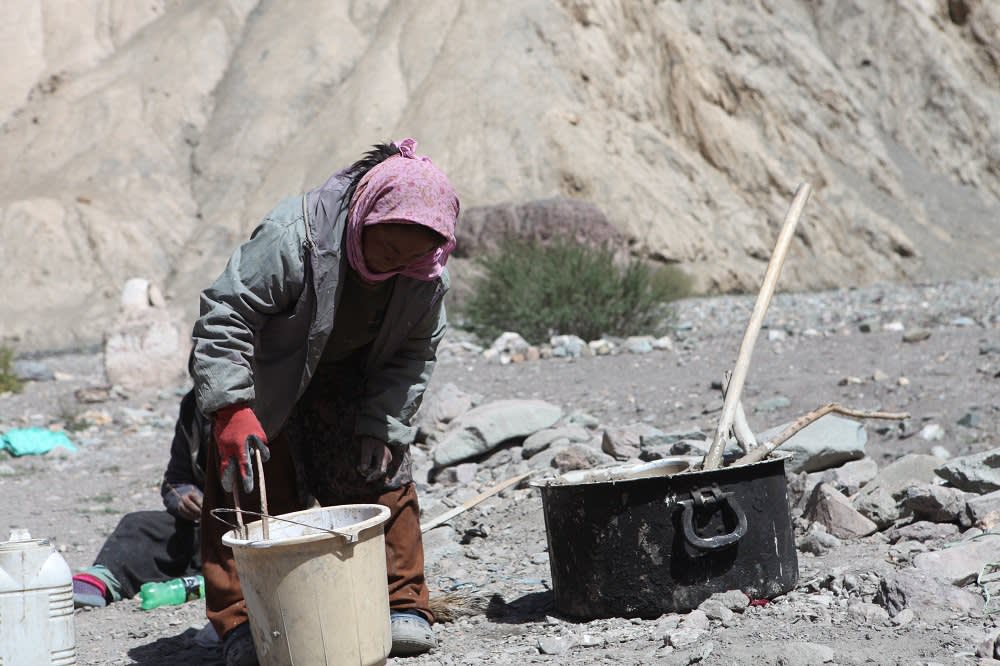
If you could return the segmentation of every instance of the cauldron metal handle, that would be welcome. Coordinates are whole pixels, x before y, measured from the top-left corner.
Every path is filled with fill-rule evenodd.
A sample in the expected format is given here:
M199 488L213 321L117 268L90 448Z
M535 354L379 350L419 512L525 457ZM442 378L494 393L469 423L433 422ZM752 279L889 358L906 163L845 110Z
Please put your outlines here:
M726 547L735 543L745 535L748 526L745 512L735 499L732 493L722 493L716 484L708 488L703 488L691 492L692 499L684 500L678 502L683 506L682 519L682 525L685 537L692 546L702 550L714 550ZM736 518L738 524L731 533L708 537L701 537L696 534L693 523L694 511L695 506L701 507L710 504L723 504Z

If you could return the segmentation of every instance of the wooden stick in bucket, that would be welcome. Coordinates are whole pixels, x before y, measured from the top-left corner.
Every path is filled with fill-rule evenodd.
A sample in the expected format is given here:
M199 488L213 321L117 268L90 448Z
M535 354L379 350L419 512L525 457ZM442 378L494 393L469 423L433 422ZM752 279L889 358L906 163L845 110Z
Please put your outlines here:
M246 529L243 518L240 504L238 488L234 485L232 492L234 506L238 528L238 533L241 539L246 539Z
M794 198L787 212L741 344L733 374L726 392L722 414L711 447L704 460L703 469L707 471L719 468L721 464L723 451L728 435L733 423L749 368L751 356L766 312L768 308L799 218L811 191L809 183L802 183L798 187Z
M263 464L259 448L255 448L255 456L258 473L262 524L262 536L265 541L269 540L269 532L267 496Z

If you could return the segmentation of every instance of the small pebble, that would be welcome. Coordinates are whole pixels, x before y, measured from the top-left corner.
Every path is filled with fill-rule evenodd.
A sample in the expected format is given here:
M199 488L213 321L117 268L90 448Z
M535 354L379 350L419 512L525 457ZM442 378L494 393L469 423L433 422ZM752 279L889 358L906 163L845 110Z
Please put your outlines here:
M558 656L566 653L574 644L572 638L565 636L555 637L548 636L538 639L538 648L541 654L554 655Z
M905 333L902 337L902 341L906 343L915 343L927 340L931 335L931 331L924 329L915 329Z

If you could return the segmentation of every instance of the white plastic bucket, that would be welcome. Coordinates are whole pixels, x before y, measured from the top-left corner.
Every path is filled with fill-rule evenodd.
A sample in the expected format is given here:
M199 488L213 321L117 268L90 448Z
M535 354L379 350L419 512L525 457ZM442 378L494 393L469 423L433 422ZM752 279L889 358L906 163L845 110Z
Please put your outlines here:
M0 663L4 666L34 666L40 664L67 666L76 665L72 573L66 562L47 540L31 538L27 530L13 530L7 542L0 542Z
M384 664L391 648L384 525L390 514L388 507L369 503L316 508L269 518L269 540L263 541L261 520L247 524L246 540L234 530L224 534L222 541L233 550L259 660L262 666L363 666Z

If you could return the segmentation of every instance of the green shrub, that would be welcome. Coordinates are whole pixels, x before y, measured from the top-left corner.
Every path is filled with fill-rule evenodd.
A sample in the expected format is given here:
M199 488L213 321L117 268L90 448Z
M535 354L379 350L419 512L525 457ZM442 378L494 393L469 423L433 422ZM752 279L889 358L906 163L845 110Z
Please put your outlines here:
M6 347L0 347L0 393L11 392L20 392L23 387L23 381L17 377L13 370L13 351Z
M615 261L614 252L609 249L587 247L565 241L544 245L509 239L501 244L496 252L478 260L483 272L473 280L472 292L463 311L466 326L487 343L505 331L516 331L532 344L546 343L553 334L574 334L588 341L605 335L618 336L660 333L671 322L673 313L668 303L687 294L691 285L687 276L673 265L656 267L634 259L623 265Z

